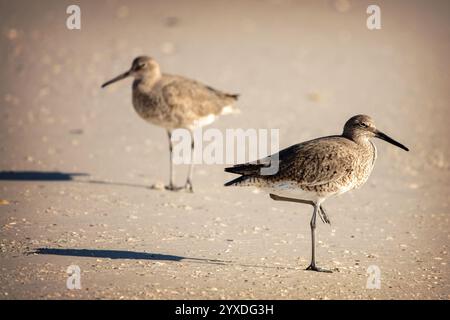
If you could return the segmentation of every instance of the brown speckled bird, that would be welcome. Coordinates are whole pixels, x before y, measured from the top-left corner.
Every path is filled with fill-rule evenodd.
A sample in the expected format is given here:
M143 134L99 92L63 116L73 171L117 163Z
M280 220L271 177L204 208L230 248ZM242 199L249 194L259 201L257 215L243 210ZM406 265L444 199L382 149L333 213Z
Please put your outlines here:
M132 100L134 108L141 118L155 125L165 128L168 132L170 156L170 182L166 189L171 190L185 189L191 192L193 191L192 179L193 171L193 161L191 161L185 187L176 187L173 180L174 176L172 153L172 130L179 128L184 128L189 130L191 134L191 159L193 158L194 146L194 139L192 131L196 128L211 124L220 115L237 112L233 105L238 100L238 95L225 93L193 80L179 76L161 73L159 65L154 59L146 56L141 56L134 59L130 70L103 84L102 88L130 76L134 78L132 89Z
M237 165L225 169L224 171L242 175L224 185L227 186L253 186L265 189L270 192L270 196L273 200L294 202L312 205L314 209L311 221L312 255L311 262L307 270L331 272L317 267L315 257L315 239L316 215L318 214L324 223L331 224L322 204L328 197L341 194L361 186L366 182L372 171L377 155L376 147L369 139L374 137L382 139L402 149L409 151L409 149L377 129L372 119L366 115L358 115L351 118L346 122L342 135L323 137L291 146L269 157L259 160L255 163L249 163ZM274 166L278 169L274 175L263 174L262 170Z

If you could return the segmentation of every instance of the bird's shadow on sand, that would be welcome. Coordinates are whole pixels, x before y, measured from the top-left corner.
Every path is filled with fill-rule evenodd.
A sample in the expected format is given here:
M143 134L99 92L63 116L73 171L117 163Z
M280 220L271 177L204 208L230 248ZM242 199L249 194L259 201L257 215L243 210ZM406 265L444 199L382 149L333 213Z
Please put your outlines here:
M76 179L79 177L87 177L91 176L87 173L74 173L54 171L0 171L0 181L25 181L48 182L60 182L65 181L77 183L84 183L102 185L106 185L119 186L141 188L153 190L155 187L151 185L146 185L129 183L108 181L100 180L96 180L92 179L84 180Z
M172 261L179 262L185 260L193 262L220 264L224 264L229 263L229 261L225 261L213 259L198 258L194 258L172 255L154 253L140 252L121 250L86 249L79 249L47 248L37 248L29 254L50 255L78 257L101 258L114 259L137 260L168 261Z
M11 181L73 181L75 177L82 176L90 176L85 173L70 173L54 171L0 171L0 180Z
M154 253L140 252L121 250L89 249L74 249L70 248L66 249L60 248L38 248L30 252L27 254L49 255L53 255L75 257L98 258L111 259L136 260L163 261L196 263L217 265L246 267L255 268L278 269L286 269L297 270L297 268L281 266L273 266L239 263L232 261L221 260L217 259L199 258L188 257L173 255Z

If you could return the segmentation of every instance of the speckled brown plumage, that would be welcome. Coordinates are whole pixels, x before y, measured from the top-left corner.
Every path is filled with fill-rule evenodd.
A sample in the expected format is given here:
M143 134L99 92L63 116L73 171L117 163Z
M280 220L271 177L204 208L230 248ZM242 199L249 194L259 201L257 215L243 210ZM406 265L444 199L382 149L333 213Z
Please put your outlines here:
M132 87L132 99L133 105L137 113L145 120L162 127L171 130L178 128L186 128L192 130L198 127L212 123L218 115L235 112L233 104L237 101L239 95L225 93L194 80L179 76L166 74L161 73L159 64L152 58L145 56L141 56L133 60L130 70L107 82L101 87L103 87L130 76L134 77L134 81Z
M286 182L291 182L291 186L307 191L316 192L319 197L332 193L337 193L341 190L352 189L363 184L371 173L376 156L376 150L372 143L368 142L361 145L345 137L333 136L313 140L294 145L279 152L279 171L273 175L260 175L260 168L269 165L271 160L268 158L261 160L256 164L247 164L226 169L229 172L245 175L240 179L233 185L245 186L250 185L261 187L274 188ZM271 157L276 159L276 155Z
M198 126L202 126L201 119L206 119L210 116L216 117L224 113L224 108L231 107L236 101L238 97L237 95L228 94L204 85L196 81L179 76L164 74L152 85L147 85L144 80L138 79L133 82L133 105L137 113L144 119L154 124L168 129L183 128L193 129Z
M254 186L264 188L284 190L300 190L309 193L309 200L315 200L342 193L361 186L366 182L372 171L377 155L375 145L368 139L376 136L377 131L371 118L363 115L352 117L345 125L343 135L324 137L294 145L283 150L276 154L256 162L237 165L224 170L242 176L229 182L225 186ZM278 163L278 171L272 175L261 175L261 168L266 167Z

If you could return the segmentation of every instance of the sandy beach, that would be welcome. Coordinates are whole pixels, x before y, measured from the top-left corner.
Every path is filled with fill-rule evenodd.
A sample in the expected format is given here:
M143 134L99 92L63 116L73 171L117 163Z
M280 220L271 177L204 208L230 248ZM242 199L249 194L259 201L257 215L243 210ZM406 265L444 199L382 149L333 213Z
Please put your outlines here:
M450 299L449 237L450 117L450 1L376 1L381 9L382 29L369 31L366 25L368 1L295 1L281 0L259 1L77 1L81 9L81 30L66 29L68 1L0 1L0 250L0 299ZM131 80L125 80L102 90L101 84L129 68L133 58L142 53L156 58L164 72L183 75L231 93L241 93L238 103L241 113L222 117L210 126L223 132L230 128L279 129L280 148L325 135L340 134L346 119L358 113L371 115L379 128L410 148L408 153L377 139L378 159L371 177L362 188L331 199L324 204L331 219L331 226L318 221L318 265L334 270L331 274L304 271L310 260L310 231L311 207L272 201L267 194L248 188L226 188L222 185L235 176L224 172L225 165L196 165L193 194L153 189L149 186L165 184L169 177L167 132L140 119L131 105ZM67 289L68 266L80 267L81 289ZM381 288L367 289L368 267L375 266L381 271ZM177 184L184 182L187 166L176 166Z

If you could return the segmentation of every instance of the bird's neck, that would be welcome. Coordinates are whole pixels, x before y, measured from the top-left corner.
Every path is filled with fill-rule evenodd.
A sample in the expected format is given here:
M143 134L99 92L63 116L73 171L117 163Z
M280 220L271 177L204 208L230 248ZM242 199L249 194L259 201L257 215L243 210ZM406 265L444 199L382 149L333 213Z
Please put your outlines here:
M372 148L372 145L367 135L363 135L352 133L350 133L344 132L343 136L353 141L357 144L363 147L368 148Z
M148 92L152 90L161 77L161 73L153 73L155 74L147 75L143 76L139 78L136 78L133 83L133 88L138 89L141 91Z
M374 147L373 143L370 141L369 137L365 136L360 136L355 139L353 139L357 144L365 149L365 150L372 151L372 150Z

